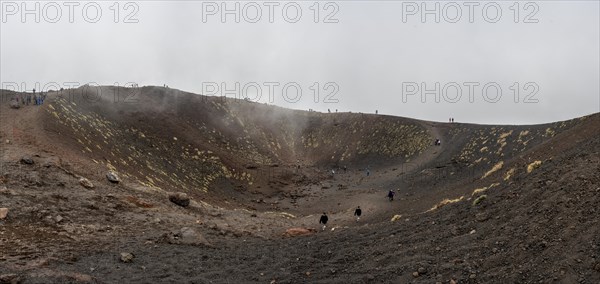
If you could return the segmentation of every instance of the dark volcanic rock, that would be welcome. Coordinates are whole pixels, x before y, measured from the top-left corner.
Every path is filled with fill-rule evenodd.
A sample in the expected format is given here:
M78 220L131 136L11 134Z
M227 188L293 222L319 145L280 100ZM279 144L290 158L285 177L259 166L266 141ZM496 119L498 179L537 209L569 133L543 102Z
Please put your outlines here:
M110 171L106 174L107 179L112 183L119 183L120 181L120 179L116 172Z
M28 156L25 156L21 158L20 162L24 164L31 165L35 164L34 163L33 159L32 158Z
M182 193L178 192L179 193L173 193L169 195L169 200L174 203L180 206L185 207L189 206L190 202L190 198L189 197L186 193Z

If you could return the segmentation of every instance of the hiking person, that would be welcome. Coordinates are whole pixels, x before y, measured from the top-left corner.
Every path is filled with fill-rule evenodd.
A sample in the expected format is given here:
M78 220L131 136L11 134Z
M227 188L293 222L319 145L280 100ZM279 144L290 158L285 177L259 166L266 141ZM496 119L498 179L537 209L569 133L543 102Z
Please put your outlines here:
M320 217L319 224L320 224L324 225L322 226L322 230L324 231L326 227L326 223L328 222L328 217L326 213L324 212L322 216Z
M361 211L360 206L359 206L355 209L354 214L355 217L356 215L356 221L358 222L362 213L362 209Z
M393 201L394 196L395 194L394 190L390 190L388 193L387 197L388 197L390 202Z

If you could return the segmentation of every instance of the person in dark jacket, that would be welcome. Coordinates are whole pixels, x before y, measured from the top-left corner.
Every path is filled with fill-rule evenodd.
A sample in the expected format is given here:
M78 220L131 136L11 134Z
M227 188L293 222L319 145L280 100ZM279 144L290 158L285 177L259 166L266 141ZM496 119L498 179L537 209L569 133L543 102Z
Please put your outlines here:
M322 224L323 225L322 230L324 231L326 227L326 223L328 222L328 217L325 212L324 212L322 216L320 217L319 224Z
M390 190L388 193L387 197L389 198L389 201L393 201L394 196L395 194L394 190Z
M355 217L356 215L356 221L358 222L360 219L361 213L362 215L362 209L361 211L360 206L359 206L355 209L354 214Z

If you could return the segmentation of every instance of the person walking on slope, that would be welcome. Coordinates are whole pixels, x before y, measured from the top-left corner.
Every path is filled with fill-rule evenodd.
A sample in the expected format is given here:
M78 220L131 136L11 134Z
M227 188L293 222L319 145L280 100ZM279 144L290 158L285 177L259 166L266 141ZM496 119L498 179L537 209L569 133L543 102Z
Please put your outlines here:
M325 212L324 212L322 216L320 217L319 224L320 224L324 225L322 226L322 230L324 231L326 227L326 223L328 222L328 218Z
M359 206L355 209L354 214L355 217L356 215L356 221L358 222L360 219L361 213L362 215L362 209L361 211L360 206Z
M388 197L390 202L393 201L394 196L395 194L394 190L390 190L388 193L387 197Z

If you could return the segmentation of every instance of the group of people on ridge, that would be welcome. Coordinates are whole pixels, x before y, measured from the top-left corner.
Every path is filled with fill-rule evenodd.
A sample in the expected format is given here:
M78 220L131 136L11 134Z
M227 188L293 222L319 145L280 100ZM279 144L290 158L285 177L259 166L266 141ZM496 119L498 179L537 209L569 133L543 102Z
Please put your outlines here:
M15 99L17 103L19 103L23 105L29 105L32 103L35 105L42 105L44 101L46 98L46 94L42 92L36 94L36 90L34 88L32 94L26 94L25 96L21 95L19 96L15 96L14 101Z

